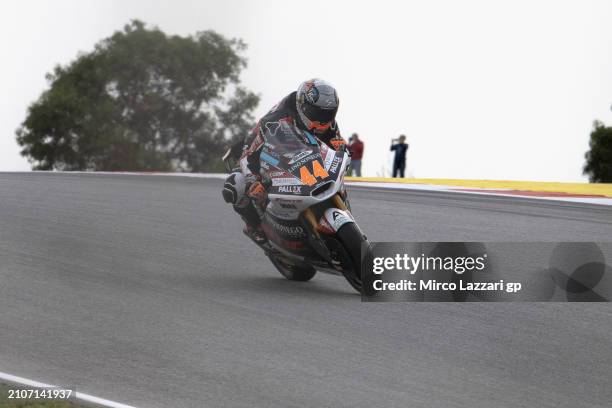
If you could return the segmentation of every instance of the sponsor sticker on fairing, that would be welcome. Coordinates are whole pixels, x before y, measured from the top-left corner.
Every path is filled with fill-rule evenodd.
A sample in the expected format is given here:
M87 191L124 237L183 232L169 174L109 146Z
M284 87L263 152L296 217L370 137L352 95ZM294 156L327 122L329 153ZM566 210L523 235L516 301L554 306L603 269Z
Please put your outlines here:
M284 224L275 220L271 217L267 217L267 221L282 237L292 239L301 239L306 236L305 232L302 226L291 223L292 224Z
M269 173L269 177L273 178L284 177L291 177L291 174L284 171L275 171Z
M288 161L288 164L292 164L298 161L299 160L304 158L312 154L312 150L305 150L295 155L291 154L289 158L291 158L292 159Z
M325 217L326 219L336 231L345 224L349 222L353 222L352 217L346 212L342 210L335 208L330 208L325 211Z
M333 161L330 167L329 168L329 172L332 173L336 173L336 172L341 161L341 160L338 156L334 157Z
M311 155L301 159L292 165L291 166L288 170L292 172L301 167L311 162L321 158L320 154L316 152L316 154Z
M291 203L301 203L304 201L303 199L299 197L291 198L279 197L277 197L272 200L276 202Z
M291 185L289 186L279 186L278 188L278 192L281 193L288 193L297 194L301 193L301 190L302 186L300 185Z
M328 150L327 150L325 154L324 164L324 168L329 171L330 167L334 161L335 155L334 153Z
M276 178L272 178L272 186L289 186L302 185L302 183L300 180L293 177L280 177Z

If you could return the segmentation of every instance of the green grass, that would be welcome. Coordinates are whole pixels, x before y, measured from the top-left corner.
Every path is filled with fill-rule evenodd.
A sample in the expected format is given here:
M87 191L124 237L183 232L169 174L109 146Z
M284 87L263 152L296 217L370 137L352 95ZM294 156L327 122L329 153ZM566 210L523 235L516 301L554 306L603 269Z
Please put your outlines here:
M68 401L53 401L12 399L8 399L8 393L9 389L25 389L26 387L15 385L11 385L0 383L0 408L91 408L91 406L82 405Z

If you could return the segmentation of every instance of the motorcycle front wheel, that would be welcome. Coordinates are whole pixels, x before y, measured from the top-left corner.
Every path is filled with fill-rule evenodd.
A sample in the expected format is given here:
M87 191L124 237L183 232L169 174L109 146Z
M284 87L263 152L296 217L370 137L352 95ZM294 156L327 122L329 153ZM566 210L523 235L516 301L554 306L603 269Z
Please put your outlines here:
M368 242L358 226L354 223L346 223L337 231L336 235L343 249L338 255L343 258L341 262L344 269L343 273L345 278L354 289L361 294L372 295L376 292L373 288L369 274L365 274L366 279L363 283L362 276L362 257L370 256L370 247ZM366 252L365 254L362 254L362 245Z

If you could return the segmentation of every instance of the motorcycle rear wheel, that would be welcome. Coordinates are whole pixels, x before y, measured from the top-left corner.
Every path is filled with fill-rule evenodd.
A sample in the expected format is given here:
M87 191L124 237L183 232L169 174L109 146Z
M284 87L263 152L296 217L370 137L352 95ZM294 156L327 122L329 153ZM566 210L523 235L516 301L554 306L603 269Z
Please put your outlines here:
M316 273L316 270L310 266L304 265L297 265L289 263L277 257L270 255L269 258L272 263L276 268L286 279L294 281L308 281L314 277Z

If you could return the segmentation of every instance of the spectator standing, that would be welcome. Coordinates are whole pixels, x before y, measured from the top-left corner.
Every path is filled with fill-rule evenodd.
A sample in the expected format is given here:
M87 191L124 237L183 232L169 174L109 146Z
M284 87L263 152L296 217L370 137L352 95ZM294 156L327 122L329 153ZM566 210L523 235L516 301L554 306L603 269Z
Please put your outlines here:
M405 135L400 135L399 139L393 139L392 144L390 150L395 152L393 164L393 170L392 177L397 177L398 172L401 178L404 178L404 175L406 163L406 153L409 147L408 143L405 143L406 137Z
M350 139L350 143L348 147L349 151L351 155L351 175L354 176L361 177L361 168L364 146L363 142L359 138L358 134L354 133Z

